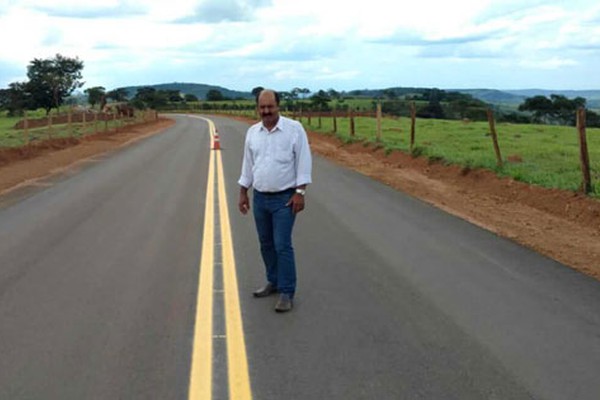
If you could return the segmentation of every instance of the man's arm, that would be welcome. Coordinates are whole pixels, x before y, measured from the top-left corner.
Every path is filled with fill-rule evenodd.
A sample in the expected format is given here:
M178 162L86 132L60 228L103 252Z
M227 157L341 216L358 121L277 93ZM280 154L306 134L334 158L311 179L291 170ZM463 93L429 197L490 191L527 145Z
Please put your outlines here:
M247 133L244 148L244 153L243 157L241 175L238 183L240 186L240 190L238 204L238 208L241 213L245 215L250 208L250 205L248 197L248 189L252 186L253 180L253 158L250 151L250 146L249 142L250 138L250 129Z
M245 215L249 211L250 207L250 205L248 195L248 188L244 187L245 186L240 186L240 191L239 196L238 207L240 212Z
M302 125L298 124L297 129L297 140L294 147L295 159L296 187L304 189L306 185L311 183L312 179L312 159L310 147L307 134Z

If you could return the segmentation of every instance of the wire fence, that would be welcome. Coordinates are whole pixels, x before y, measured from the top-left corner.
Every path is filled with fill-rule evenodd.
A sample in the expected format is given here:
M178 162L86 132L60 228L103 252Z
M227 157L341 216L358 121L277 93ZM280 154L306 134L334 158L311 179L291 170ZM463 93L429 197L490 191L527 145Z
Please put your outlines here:
M22 133L14 138L12 146L28 145L33 142L61 138L79 138L94 134L118 132L132 125L155 121L158 119L158 113L154 110L138 110L130 113L106 112L93 112L89 111L77 112L70 111L66 113L39 118L28 118L26 113L24 118L16 123L14 128Z

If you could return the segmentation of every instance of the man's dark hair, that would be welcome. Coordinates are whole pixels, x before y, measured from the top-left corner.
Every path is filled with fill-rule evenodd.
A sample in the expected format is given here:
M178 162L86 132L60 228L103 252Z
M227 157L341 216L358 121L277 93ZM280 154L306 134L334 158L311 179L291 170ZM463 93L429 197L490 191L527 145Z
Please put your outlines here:
M273 90L268 89L264 89L262 90L256 94L255 100L257 105L258 105L259 98L262 92L267 91L274 93L276 104L279 105L280 103L280 97L278 92Z

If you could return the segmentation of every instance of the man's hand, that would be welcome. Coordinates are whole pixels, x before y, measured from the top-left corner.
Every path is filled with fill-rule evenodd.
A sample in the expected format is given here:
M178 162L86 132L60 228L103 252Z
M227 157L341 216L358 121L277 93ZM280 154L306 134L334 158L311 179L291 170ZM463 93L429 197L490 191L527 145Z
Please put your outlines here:
M292 208L293 213L296 214L300 212L304 209L305 205L304 196L301 195L297 193L294 193L293 195L286 205L287 206L291 206Z
M250 209L250 205L249 200L247 193L247 189L245 188L241 188L240 193L238 205L239 211L245 216Z

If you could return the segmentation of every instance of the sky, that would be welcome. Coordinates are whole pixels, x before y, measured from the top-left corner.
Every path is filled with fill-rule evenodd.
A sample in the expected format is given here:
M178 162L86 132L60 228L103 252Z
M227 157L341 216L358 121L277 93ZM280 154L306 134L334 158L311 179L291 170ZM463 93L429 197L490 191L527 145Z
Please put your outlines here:
M598 0L545 1L529 0L343 0L50 0L0 0L0 89L12 82L26 80L27 66L34 58L50 58L57 54L82 59L84 87L102 86L109 90L119 87L178 82L204 83L242 91L251 91L256 85L285 91L297 87L316 90L382 89L392 87L435 87L443 89L487 88L492 89L544 89L573 90L600 89L600 4Z

